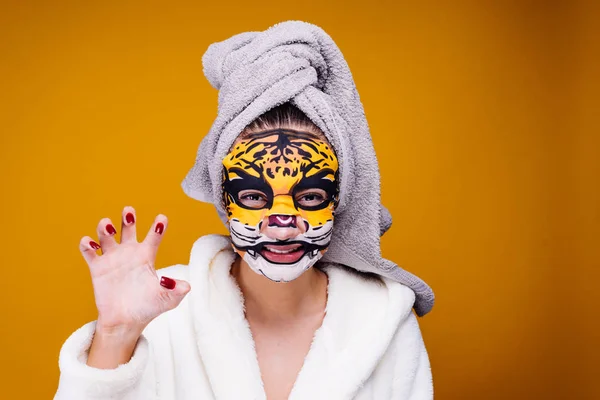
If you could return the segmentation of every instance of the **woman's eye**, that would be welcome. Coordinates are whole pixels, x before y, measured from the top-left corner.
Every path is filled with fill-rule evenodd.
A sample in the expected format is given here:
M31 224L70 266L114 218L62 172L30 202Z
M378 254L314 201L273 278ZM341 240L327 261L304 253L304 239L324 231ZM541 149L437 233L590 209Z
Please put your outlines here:
M261 192L252 191L252 192L247 191L243 191L239 193L239 200L241 204L247 207L252 208L263 208L267 204L267 200L266 196Z
M307 195L303 196L303 200L306 201L311 201L322 200L322 198L320 195L312 194L311 195Z
M297 196L297 201L300 206L311 207L317 206L322 204L326 200L326 196L324 193L314 192L307 192Z

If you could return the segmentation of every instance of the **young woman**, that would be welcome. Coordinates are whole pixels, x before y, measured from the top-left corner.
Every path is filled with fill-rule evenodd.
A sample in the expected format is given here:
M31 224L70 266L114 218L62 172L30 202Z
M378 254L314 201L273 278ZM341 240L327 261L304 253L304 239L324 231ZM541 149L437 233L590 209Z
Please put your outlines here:
M380 256L379 238L390 225L389 215L379 203L379 175L362 107L343 58L332 40L316 26L300 22L285 22L263 32L238 35L210 47L203 59L206 77L220 90L219 114L210 132L202 141L195 164L182 184L186 193L195 199L212 202L230 231L230 236L210 235L199 238L193 246L189 263L155 270L153 261L167 226L167 217L159 214L143 241L137 241L136 214L132 207L123 208L120 243L115 239L117 231L112 221L104 217L97 226L97 241L85 235L79 247L90 269L99 317L74 332L62 347L59 362L61 373L56 399L432 399L433 393L429 361L414 313L424 315L433 305L433 295L427 284Z

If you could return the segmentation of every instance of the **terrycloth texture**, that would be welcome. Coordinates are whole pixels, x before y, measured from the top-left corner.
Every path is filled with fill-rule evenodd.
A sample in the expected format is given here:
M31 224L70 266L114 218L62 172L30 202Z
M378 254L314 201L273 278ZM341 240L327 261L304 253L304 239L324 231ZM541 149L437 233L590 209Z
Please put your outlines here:
M158 270L158 274L189 281L192 289L179 306L153 320L144 331L130 362L112 370L100 370L86 365L87 353L94 333L95 321L86 324L70 336L62 347L59 363L61 371L59 387L54 400L266 400L250 328L244 315L243 296L229 270L235 257L228 236L208 235L197 240L192 250L189 266L177 265ZM385 399L408 400L429 400L433 398L432 376L429 361L416 318L411 310L415 294L405 286L387 279L382 284L358 278L345 269L330 264L323 268L329 278L326 314L322 325L315 334L313 342L289 397L290 400L378 400Z
M391 225L391 215L380 203L380 178L377 161L363 108L349 68L341 52L331 38L318 26L298 21L288 21L276 25L263 32L249 32L236 35L222 42L212 44L203 56L204 73L212 86L219 90L218 114L209 132L201 142L194 165L182 182L183 191L192 198L214 204L223 221L227 220L222 204L222 160L240 132L253 120L270 109L289 100L305 113L324 133L336 151L340 164L340 200L335 219L335 226L329 250L325 254L323 260L338 263L363 271L375 273L405 284L416 293L415 310L420 317L430 311L434 302L433 292L426 283L381 256L380 237Z

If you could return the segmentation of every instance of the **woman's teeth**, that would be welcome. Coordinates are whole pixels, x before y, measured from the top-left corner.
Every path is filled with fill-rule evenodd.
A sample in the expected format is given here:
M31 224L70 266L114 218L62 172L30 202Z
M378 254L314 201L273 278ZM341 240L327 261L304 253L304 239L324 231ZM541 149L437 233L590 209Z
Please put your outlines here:
M268 245L264 247L269 251L278 254L287 254L298 250L301 246L299 245L289 248L282 249L281 247L273 246L268 246Z

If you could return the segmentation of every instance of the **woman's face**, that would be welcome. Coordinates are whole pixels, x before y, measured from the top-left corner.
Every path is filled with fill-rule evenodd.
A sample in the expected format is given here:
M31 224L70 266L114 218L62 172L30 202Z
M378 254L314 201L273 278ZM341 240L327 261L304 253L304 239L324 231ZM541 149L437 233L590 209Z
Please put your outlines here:
M243 139L238 139L223 161L223 198L228 217L233 247L254 271L274 281L291 281L315 264L322 256L330 242L333 226L334 212L338 199L338 161L332 148L326 141L306 132L284 129L279 129L254 133Z

